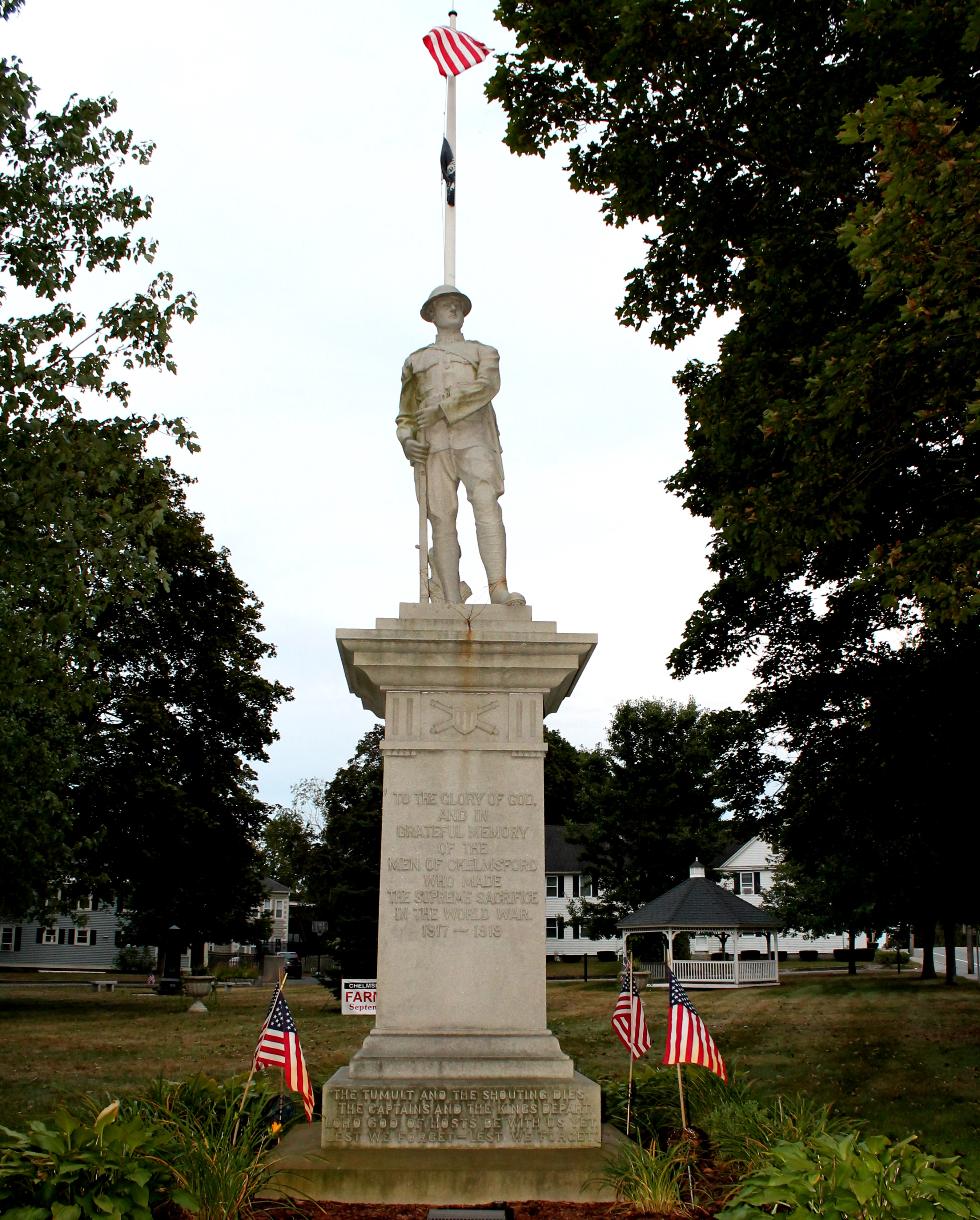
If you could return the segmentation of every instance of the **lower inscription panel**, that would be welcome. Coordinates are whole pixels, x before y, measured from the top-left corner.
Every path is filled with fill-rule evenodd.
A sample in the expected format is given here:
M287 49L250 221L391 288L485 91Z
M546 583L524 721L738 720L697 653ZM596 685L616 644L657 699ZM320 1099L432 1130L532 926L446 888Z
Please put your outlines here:
M323 1147L359 1145L398 1147L595 1147L601 1142L599 1085L579 1074L563 1081L443 1081L436 1083L351 1080L345 1067L323 1086Z

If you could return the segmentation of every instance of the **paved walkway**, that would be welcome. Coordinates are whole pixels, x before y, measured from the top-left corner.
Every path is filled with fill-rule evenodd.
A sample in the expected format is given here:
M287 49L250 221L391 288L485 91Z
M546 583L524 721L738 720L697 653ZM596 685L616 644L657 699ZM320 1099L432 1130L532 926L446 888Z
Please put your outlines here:
M973 974L967 973L967 959L965 947L959 946L954 949L957 977L966 981L975 982L980 981L980 976L975 969ZM937 973L941 976L945 974L946 966L946 951L944 947L938 946L933 949L934 964ZM913 949L911 953L912 960L916 965L921 965L922 953L921 949ZM975 948L974 953L975 963L977 958L977 951Z

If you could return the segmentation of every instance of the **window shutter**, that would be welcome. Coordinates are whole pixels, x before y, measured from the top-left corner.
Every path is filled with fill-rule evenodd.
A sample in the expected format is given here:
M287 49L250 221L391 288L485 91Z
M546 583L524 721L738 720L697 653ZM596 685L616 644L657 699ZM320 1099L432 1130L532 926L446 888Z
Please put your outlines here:
M39 926L36 931L36 943L40 944L43 943L44 928Z
M565 897L565 877L563 874L559 874L557 879L558 883L558 897Z
M89 941L90 945L95 945L97 938L97 932L94 928L90 930L90 934Z
M22 943L22 926L16 926L14 930L14 941L13 948L15 952L20 951Z
M63 927L58 929L58 944L63 946L66 942L66 934L67 930Z
M733 880L734 892L737 896L741 894L741 877L739 872L735 872L733 875Z
M753 872L754 888L754 893L758 895L761 894L761 872Z
M575 874L571 876L572 886L572 897L577 899L580 895L579 874Z

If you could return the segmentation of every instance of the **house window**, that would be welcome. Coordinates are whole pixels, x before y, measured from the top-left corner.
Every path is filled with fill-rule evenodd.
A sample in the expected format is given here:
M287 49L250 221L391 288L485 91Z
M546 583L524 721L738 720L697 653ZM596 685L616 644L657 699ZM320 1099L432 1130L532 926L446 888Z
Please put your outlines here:
M283 918L284 912L284 899L276 899L274 905L274 914L275 918L279 919Z
M564 875L550 874L546 876L546 896L552 898L560 898L565 896Z
M564 921L559 918L548 918L546 921L546 938L550 940L563 939L564 929Z
M81 912L91 912L93 908L92 896L90 894L81 896L75 901L75 910Z
M582 874L580 880L580 896L590 898L594 896L594 889L592 876L588 874Z
M49 945L58 944L56 928L44 928L39 930L38 943Z
M734 893L741 895L761 895L762 891L760 882L761 878L760 872L743 871L734 873Z
M0 952L11 952L15 951L19 948L20 932L20 928L10 925L5 925L0 928Z
M95 929L86 927L75 929L75 943L78 945L95 945L97 933Z
M271 912L272 908L272 902L271 898L267 898L263 899L262 906L262 910L265 912Z

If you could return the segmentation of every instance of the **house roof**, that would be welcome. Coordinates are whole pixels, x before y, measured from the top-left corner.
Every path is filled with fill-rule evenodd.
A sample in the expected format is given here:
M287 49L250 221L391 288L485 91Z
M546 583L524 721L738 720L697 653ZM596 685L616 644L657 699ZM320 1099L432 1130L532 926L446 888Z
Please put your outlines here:
M687 928L692 929L774 929L783 926L779 918L754 906L728 890L702 877L690 877L619 922L618 927L624 931L632 931Z
M290 888L274 878L264 876L261 880L262 888L265 893L290 893Z
M768 843L759 836L755 836L740 845L725 858L713 866L720 871L736 871L740 869L755 869L772 867L772 849Z
M582 871L580 848L567 841L564 827L556 825L545 825L545 870L551 873L578 873Z

